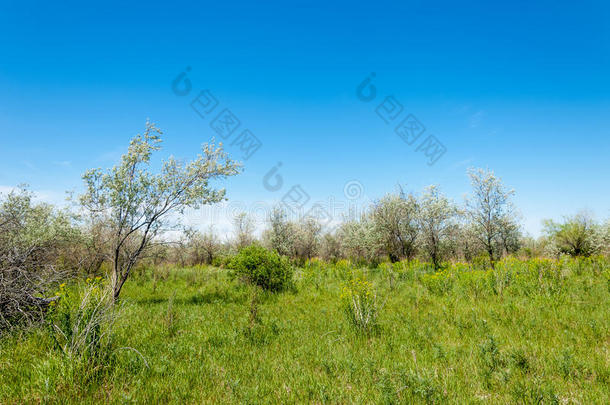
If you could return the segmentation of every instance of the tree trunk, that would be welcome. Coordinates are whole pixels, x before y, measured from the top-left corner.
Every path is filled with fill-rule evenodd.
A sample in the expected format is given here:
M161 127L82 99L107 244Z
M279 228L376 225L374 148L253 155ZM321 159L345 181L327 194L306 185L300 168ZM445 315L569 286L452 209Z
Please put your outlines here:
M122 273L118 262L115 267L112 280L113 296L113 300L115 303L117 302L122 288L129 274L131 266Z
M495 264L493 254L493 250L490 245L488 248L488 252L490 261L491 268L494 269L495 269Z
M117 278L118 282L114 285L113 292L113 300L115 304L118 301L121 290L127 278L128 273L126 273L126 275L119 280Z

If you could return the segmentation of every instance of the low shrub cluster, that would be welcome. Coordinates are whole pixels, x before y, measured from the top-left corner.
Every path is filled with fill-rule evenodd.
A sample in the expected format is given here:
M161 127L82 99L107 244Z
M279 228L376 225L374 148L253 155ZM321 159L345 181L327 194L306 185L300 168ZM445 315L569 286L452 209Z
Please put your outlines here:
M288 260L276 253L268 250L257 244L253 244L240 250L238 254L231 259L228 266L232 271L233 276L258 286L266 290L275 291L284 290L292 285L293 275L293 269Z

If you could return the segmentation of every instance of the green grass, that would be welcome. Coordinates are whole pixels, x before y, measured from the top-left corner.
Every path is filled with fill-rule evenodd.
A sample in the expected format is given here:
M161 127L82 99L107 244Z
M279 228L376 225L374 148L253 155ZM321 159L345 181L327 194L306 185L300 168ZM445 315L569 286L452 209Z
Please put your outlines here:
M376 270L352 269L348 262L331 267L316 262L296 274L296 289L276 294L266 293L228 278L224 269L159 269L136 276L125 285L122 314L114 328L112 361L101 366L79 365L55 348L47 328L16 332L0 341L0 403L42 402L55 403L131 402L148 403L301 403L608 403L610 399L610 262L601 259L584 261L507 260L492 270L474 270L459 263L440 273L433 273L420 263L385 265ZM376 330L365 334L349 322L341 295L347 282L355 275L368 279L377 295L379 314Z

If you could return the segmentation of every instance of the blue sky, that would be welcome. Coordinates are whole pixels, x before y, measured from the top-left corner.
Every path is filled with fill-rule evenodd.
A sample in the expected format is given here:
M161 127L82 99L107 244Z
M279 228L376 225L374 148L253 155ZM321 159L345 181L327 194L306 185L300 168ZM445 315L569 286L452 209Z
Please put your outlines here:
M245 164L244 174L225 182L233 209L280 200L294 185L300 185L312 202L333 200L363 204L397 188L398 184L415 191L434 182L459 203L468 189L467 166L490 167L512 188L527 231L538 235L541 218L556 218L588 208L600 219L610 217L610 7L607 2L512 2L506 5L493 2L267 2L263 3L175 2L30 3L0 0L0 191L24 182L46 199L61 202L64 191L81 189L80 174L90 167L110 167L125 149L131 136L141 131L148 117L165 131L163 156L193 157L215 133L209 122L226 107L242 122L236 133L248 128L263 145L246 161L230 137L226 149ZM393 130L406 115L413 114L427 130L413 145L406 144ZM432 167L417 146L432 133L447 150ZM220 102L204 119L195 113L189 103L205 88ZM375 109L390 95L404 107L397 119L386 125ZM356 97L356 87L373 72L377 98L367 103ZM264 188L262 179L278 161L284 186L276 192ZM189 66L190 94L178 97L172 90L172 81ZM344 196L345 183L358 181L359 195L352 201ZM204 225L212 221L207 215L192 216L192 225ZM222 230L228 221L216 218Z

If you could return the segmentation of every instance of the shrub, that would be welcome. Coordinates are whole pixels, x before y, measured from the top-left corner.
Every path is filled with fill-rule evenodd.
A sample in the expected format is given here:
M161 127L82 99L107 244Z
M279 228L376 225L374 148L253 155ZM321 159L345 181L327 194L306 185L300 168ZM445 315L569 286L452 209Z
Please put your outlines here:
M446 294L450 292L453 286L454 282L454 277L452 273L449 269L447 269L431 274L422 274L421 279L422 283L433 293L438 295L442 295Z
M53 207L47 204L38 204L33 201L34 195L25 189L16 192L12 192L5 197L0 194L0 335L6 330L18 325L28 324L42 320L52 299L47 299L49 290L69 277L73 270L65 258L68 254L68 247L77 239L77 232L71 224L69 216L65 213L56 211Z
M224 268L229 266L230 264L231 258L230 256L222 255L218 255L213 258L211 262L211 265L215 267Z
M583 256L588 257L598 252L603 249L603 228L595 222L591 216L586 212L582 212L574 216L566 218L563 223L558 223L548 220L544 222L544 231L551 240L554 248L559 253L567 254L571 256Z
M256 244L241 249L238 254L233 257L228 266L232 271L233 276L241 278L248 282L261 287L266 290L275 291L283 290L292 284L293 274L293 270L287 259L274 252L269 251L261 246Z
M352 273L355 267L353 263L349 260L345 259L341 259L336 262L332 268L334 272L334 276L339 278L343 280L347 280L352 277Z

